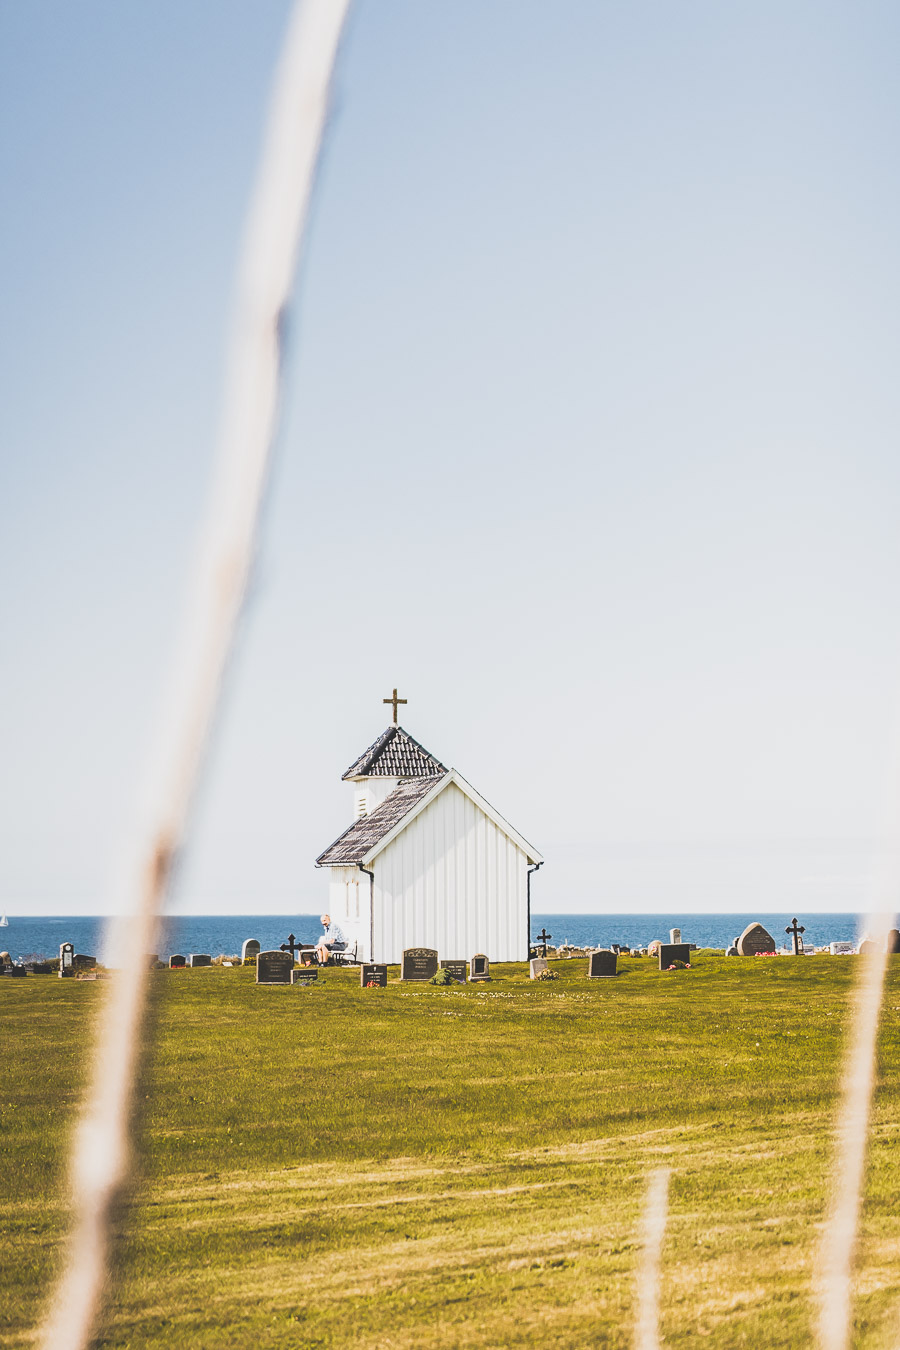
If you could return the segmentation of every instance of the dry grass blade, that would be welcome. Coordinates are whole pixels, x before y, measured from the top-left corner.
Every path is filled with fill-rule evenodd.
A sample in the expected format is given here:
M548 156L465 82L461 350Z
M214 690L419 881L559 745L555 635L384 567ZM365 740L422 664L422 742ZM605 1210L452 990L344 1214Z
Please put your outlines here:
M94 1076L83 1121L75 1139L72 1169L78 1211L66 1268L41 1336L48 1350L83 1350L92 1340L107 1274L111 1217L128 1172L130 1106L147 991L146 953L153 949L156 916L162 904L175 852L181 843L253 557L256 529L278 409L282 315L288 302L328 104L329 85L349 0L306 0L292 15L276 81L259 175L244 248L220 442L218 481L199 555L195 583L182 639L149 803L140 826L118 937L118 974L107 998L96 1048Z
M823 1350L845 1350L849 1343L852 1318L851 1293L852 1266L863 1188L871 1101L875 1078L876 1044L886 965L886 944L891 915L870 916L869 924L877 949L860 959L859 978L855 993L852 1029L848 1044L837 1133L837 1146L833 1173L837 1180L831 1212L824 1232L819 1261L819 1343Z
M659 1350L660 1260L667 1219L670 1169L660 1168L651 1173L644 1207L642 1223L642 1258L638 1266L637 1305L638 1309L635 1330L635 1350Z

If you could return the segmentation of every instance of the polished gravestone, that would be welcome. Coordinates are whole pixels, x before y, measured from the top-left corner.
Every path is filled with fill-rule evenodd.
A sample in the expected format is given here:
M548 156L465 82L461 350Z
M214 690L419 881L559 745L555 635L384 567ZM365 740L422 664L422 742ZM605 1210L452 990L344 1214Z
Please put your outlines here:
M273 950L260 952L256 961L257 971L256 980L257 984L290 984L294 967L293 957L287 952Z
M686 964L690 963L690 945L685 943L673 944L660 944L659 951L659 970L666 970L676 961L680 961Z
M467 981L467 963L463 960L451 960L440 960L440 968L448 971L452 978L458 982L465 984Z
M599 950L591 953L589 957L588 972L588 978L605 978L617 976L617 952L610 950Z
M490 980L490 965L488 957L484 954L476 954L471 957L469 965L470 969L469 977L470 981L481 981Z
M387 965L379 963L363 963L360 968L360 987L367 987L371 985L377 987L387 987Z
M77 953L73 957L73 964L74 968L84 970L92 970L96 968L97 962L97 958L93 956Z
M191 953L189 957L189 965L193 968L206 967L212 965L212 957L208 954Z
M754 922L747 926L735 943L738 956L753 956L761 954L774 953L776 949L775 940L760 923Z
M261 949L261 945L259 941L254 939L248 939L243 942L241 950L241 961L247 963L254 963L259 954Z
M60 945L59 966L59 977L62 978L72 976L74 972L74 948L72 943L65 942Z
M428 981L436 974L438 967L438 954L437 950L421 947L405 949L402 955L401 972L401 981Z
M172 954L169 959L169 969L184 969L186 966L186 957L182 954Z
M317 967L307 966L302 966L298 967L293 967L291 971L291 985L297 985L309 986L317 983L319 973Z

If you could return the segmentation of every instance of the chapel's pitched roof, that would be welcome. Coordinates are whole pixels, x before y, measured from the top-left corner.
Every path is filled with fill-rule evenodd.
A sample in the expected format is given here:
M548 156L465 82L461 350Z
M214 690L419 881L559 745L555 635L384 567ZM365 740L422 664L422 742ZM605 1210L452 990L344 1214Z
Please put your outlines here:
M358 758L342 776L343 780L373 776L394 777L400 779L412 779L433 778L447 773L446 767L427 751L400 726L392 725Z
M348 865L362 862L375 845L391 831L446 775L446 771L402 781L371 814L356 821L316 859L316 865Z

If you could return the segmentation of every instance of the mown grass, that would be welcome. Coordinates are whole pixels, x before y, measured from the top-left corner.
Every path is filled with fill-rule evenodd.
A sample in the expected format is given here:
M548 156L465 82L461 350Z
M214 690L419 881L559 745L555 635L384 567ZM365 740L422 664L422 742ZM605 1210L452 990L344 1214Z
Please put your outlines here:
M385 990L360 990L356 971L324 971L319 988L256 987L251 970L214 968L155 975L155 1028L140 1091L141 1171L117 1256L117 1281L101 1343L110 1347L246 1347L629 1346L632 1339L638 1219L648 1170L664 1162L673 1168L661 1317L667 1345L790 1347L810 1343L816 1246L833 1174L831 1133L854 960L826 957L748 961L698 953L691 971L661 975L649 961L625 961L616 981L587 982L584 960L554 963L560 979L534 985L521 967L494 967L492 984L448 989L392 984ZM1 1095L3 1345L27 1345L54 1270L67 1220L64 1153L86 1073L92 1022L104 985L36 978L0 984L6 1055ZM877 1349L892 1343L900 1302L900 1208L897 1203L900 959L889 974L858 1280L856 1345Z

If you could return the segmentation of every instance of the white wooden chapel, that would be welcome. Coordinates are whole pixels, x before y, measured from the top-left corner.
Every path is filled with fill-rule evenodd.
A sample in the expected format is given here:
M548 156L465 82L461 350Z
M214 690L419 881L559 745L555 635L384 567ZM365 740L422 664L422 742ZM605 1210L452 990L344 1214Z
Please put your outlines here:
M398 699L396 688L387 703L393 704L393 722L342 776L353 791L353 822L315 861L331 871L328 910L361 960L398 963L406 947L434 947L441 958L465 959L482 952L493 961L522 961L528 959L530 914L530 873L543 863L541 855L454 769L447 769L397 723Z

